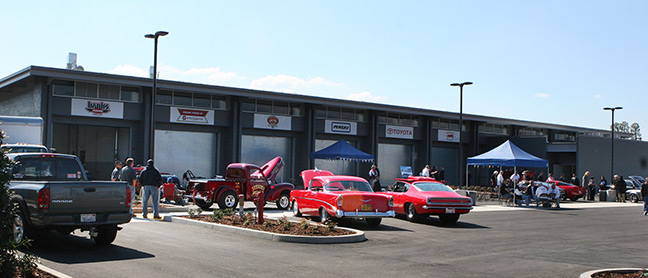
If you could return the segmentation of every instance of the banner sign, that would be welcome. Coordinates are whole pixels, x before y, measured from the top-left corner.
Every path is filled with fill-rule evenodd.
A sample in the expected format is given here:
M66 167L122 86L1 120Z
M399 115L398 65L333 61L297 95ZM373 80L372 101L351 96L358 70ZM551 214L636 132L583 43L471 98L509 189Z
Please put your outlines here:
M325 133L339 134L356 135L357 135L357 123L355 122L336 121L330 120L325 120Z
M412 167L410 166L400 166L400 169L401 177L406 178L412 175L413 173Z
M280 116L261 114L254 114L254 128L270 129L283 130L291 130L291 122L292 118L289 116Z
M413 133L414 129L413 127L395 126L390 125L386 125L386 132L385 136L389 138L409 139L413 139L414 138Z
M460 137L461 135L459 131L439 130L438 131L438 141L450 142L454 142L459 143L460 141Z
M208 125L214 125L214 111L212 110L189 109L187 108L171 107L170 116L170 122L179 123L199 124Z
M123 108L124 104L120 102L114 102L97 100L75 99L71 99L71 115L78 116L96 117L107 118L123 119Z

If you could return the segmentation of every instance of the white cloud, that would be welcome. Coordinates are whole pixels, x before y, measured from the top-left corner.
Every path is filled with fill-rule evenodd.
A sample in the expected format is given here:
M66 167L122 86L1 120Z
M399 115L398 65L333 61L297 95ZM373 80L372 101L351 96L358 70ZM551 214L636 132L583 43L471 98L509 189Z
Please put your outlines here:
M534 97L539 98L546 98L550 97L550 95L545 93L538 93L534 95Z
M597 99L601 98L601 95L600 94L596 94L592 96Z
M115 74L133 76L144 77L149 77L148 70L142 69L132 65L126 64L124 65L119 65L113 69L108 71L108 73Z
M284 74L281 74L273 76L268 76L253 80L250 84L250 88L253 89L294 93L303 93L302 90L320 86L326 86L333 87L340 86L341 84L325 80L324 78L318 77L312 78L308 80L301 79L301 78Z
M235 72L227 72L221 71L219 67L197 68L192 68L188 70L183 70L167 65L158 66L159 78L164 79L177 80L177 81L201 83L211 84L221 82L230 81L238 77ZM131 65L128 64L124 65L120 65L109 71L108 73L142 77L148 77L149 73L148 69L144 69Z
M366 91L360 93L352 94L346 97L346 99L351 100L359 101L372 102L378 102L385 99L387 97L383 96L375 96L370 93L371 92Z

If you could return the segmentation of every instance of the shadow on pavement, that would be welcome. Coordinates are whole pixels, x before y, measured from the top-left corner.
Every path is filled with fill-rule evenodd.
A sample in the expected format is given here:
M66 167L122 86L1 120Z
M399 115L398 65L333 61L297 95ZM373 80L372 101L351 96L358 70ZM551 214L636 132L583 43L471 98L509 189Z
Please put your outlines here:
M417 223L429 225L442 228L464 229L490 229L490 227L480 225L466 222L459 221L453 224L444 224L436 217L433 216Z
M364 221L352 219L338 219L338 225L342 227L352 228L365 231L365 230L374 231L399 231L414 232L411 230L393 226L382 223L378 226L371 226L367 225Z
M47 260L59 263L71 264L114 261L156 257L154 255L136 250L116 245L98 245L86 236L62 235L55 232L51 232L42 236L38 240L33 242L31 247L23 251L30 253Z

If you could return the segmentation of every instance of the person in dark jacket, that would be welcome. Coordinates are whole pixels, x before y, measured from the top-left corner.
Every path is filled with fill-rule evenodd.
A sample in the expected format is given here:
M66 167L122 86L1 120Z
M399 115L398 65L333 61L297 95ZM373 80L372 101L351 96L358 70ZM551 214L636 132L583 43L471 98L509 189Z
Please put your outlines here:
M134 159L132 158L127 158L125 163L125 167L122 167L121 170L120 176L120 180L123 181L127 182L129 186L131 189L131 206L130 211L131 215L135 216L133 213L133 207L135 199L136 191L136 189L134 185L136 178L136 172L133 168Z
M158 170L154 166L154 162L152 159L148 159L146 168L140 173L140 182L144 189L143 204L143 208L142 212L144 218L147 218L148 201L149 197L152 197L153 205L154 219L161 219L159 212L160 192L159 188L162 184L162 179L161 175Z
M615 180L614 183L616 191L617 191L617 202L626 202L625 198L626 196L626 183L622 176L618 175L614 175Z
M574 172L570 181L571 183L572 184L579 187L581 186L580 181L577 177L575 173Z
M644 216L648 216L648 177L645 178L647 178L646 181L642 184L641 189L641 193L644 204Z

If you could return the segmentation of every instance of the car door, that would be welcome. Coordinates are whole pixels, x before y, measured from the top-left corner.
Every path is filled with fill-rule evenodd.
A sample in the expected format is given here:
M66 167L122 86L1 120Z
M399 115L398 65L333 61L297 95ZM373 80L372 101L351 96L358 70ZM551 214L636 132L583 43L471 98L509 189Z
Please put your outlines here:
M405 213L404 204L406 202L407 196L404 194L407 192L407 188L408 188L407 184L403 182L398 181L392 186L391 193L392 197L393 195L394 201L394 208L395 212L400 213Z
M310 215L318 215L319 199L318 195L323 189L321 181L315 179L311 179L308 190L305 195L302 207L302 213Z

